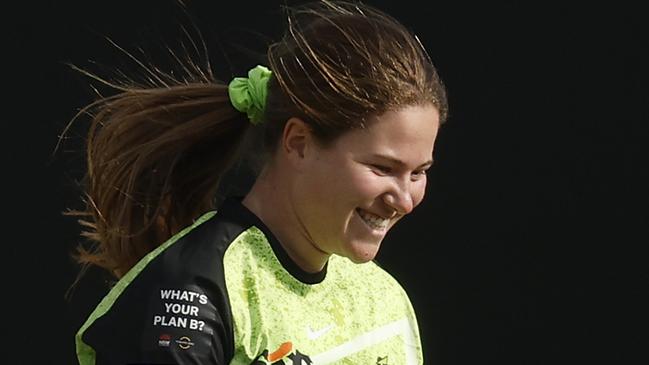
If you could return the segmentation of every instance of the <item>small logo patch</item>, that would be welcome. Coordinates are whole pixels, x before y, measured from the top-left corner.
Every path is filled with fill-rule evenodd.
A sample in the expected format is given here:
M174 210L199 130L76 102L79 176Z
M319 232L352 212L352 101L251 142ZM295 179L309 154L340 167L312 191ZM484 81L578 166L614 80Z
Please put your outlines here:
M161 347L169 347L171 338L171 336L167 334L161 334L158 340L158 345Z
M334 328L334 324L331 324L318 330L312 330L311 327L307 327L307 336L309 340L315 340L324 335L332 329Z
M185 336L184 336L179 339L175 341L178 344L179 348L186 350L193 346L194 344L189 337Z

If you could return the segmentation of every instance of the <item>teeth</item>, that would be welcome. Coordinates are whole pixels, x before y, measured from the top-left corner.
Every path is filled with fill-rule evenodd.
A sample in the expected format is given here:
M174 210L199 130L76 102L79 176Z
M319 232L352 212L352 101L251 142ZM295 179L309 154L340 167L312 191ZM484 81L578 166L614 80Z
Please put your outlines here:
M375 229L386 229L389 224L390 219L385 219L381 217L365 211L357 209L358 214L363 220L366 223L371 227Z

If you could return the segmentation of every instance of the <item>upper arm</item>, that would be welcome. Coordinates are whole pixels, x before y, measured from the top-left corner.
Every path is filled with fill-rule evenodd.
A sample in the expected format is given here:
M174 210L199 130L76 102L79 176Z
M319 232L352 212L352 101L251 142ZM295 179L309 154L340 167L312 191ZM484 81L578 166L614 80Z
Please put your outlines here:
M227 364L231 355L232 341L231 318L226 294L218 283L202 280L164 280L157 282L150 282L146 280L136 280L125 289L110 303L110 308L92 321L81 335L82 342L93 350L96 365L157 364L172 364L176 365L193 364L210 365Z

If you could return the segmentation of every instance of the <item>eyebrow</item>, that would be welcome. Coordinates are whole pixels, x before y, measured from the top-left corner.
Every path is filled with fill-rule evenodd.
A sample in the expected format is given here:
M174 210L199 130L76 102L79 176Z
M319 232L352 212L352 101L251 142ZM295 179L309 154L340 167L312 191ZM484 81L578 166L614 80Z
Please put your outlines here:
M403 161L397 158L388 155L378 154L372 154L371 157L378 158L389 161L393 164L395 164L401 166L407 166L407 164ZM419 165L417 168L427 167L433 165L434 161L431 157L431 159Z

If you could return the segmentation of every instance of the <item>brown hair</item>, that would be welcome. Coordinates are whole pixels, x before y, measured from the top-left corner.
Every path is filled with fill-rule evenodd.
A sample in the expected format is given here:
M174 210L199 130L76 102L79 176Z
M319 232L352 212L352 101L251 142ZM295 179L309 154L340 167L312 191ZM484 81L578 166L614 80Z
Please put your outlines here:
M158 82L156 87L133 84L115 84L87 74L118 89L119 94L99 99L81 111L92 115L87 144L87 173L84 181L85 210L67 212L80 217L79 222L86 230L81 234L95 244L91 250L80 244L76 257L80 263L99 265L119 278L146 254L215 205L215 195L220 181L239 153L251 124L230 105L226 85L216 80L210 72L196 67L193 78L177 81L167 75L149 70ZM287 30L282 39L268 48L269 68L274 72L269 84L264 129L265 151L272 156L285 123L291 117L298 117L307 122L321 142L326 144L350 129L366 127L371 117L409 105L433 105L438 109L442 123L448 116L445 90L430 59L416 37L395 19L369 6L348 2L323 1L287 9Z

